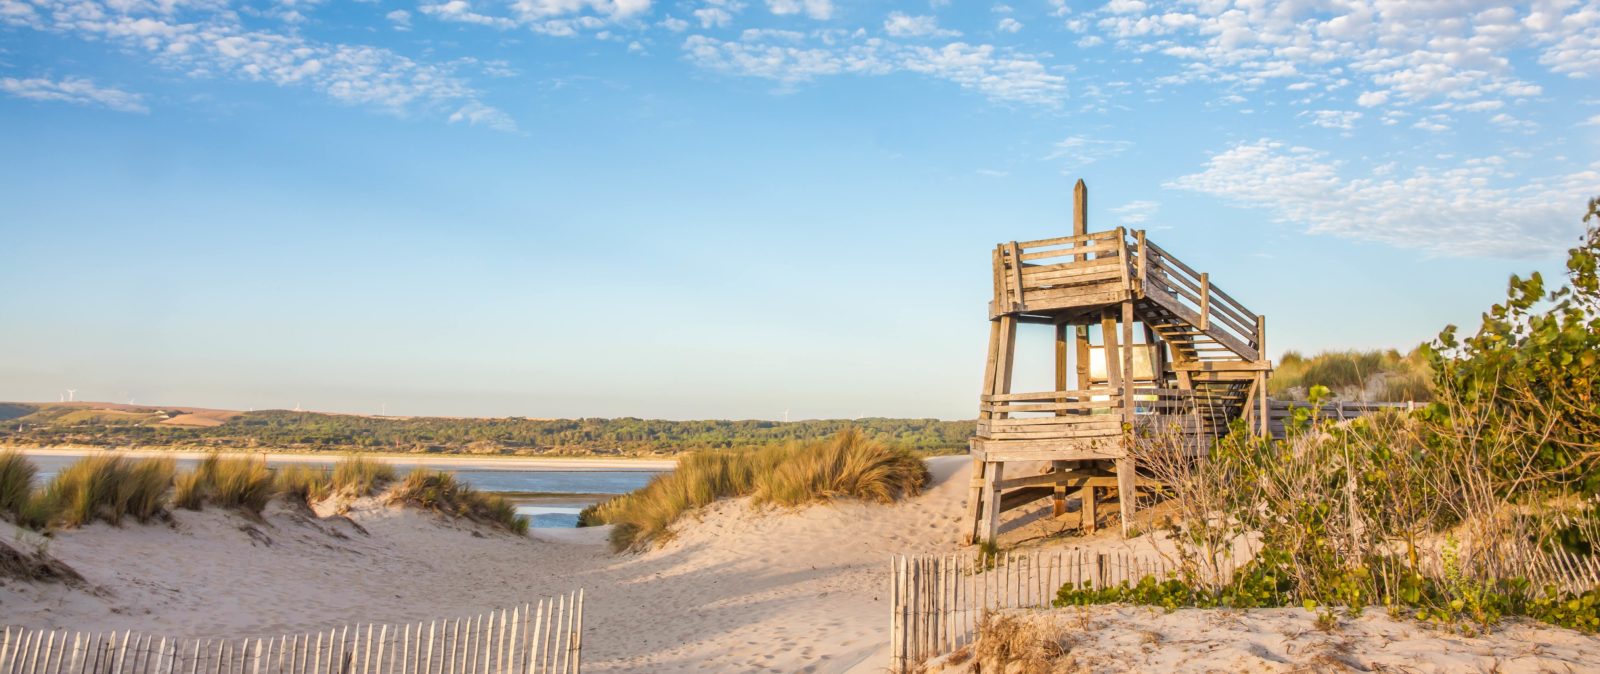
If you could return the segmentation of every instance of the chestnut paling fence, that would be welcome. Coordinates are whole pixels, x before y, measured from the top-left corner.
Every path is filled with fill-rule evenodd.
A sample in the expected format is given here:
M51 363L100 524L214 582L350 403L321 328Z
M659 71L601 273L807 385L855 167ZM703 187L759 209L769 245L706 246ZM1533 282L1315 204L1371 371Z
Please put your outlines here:
M0 674L576 674L581 673L583 590L472 617L393 625L352 625L321 632L266 638L214 639L184 639L160 637L130 631L95 633L8 627L0 639Z
M896 674L914 671L926 660L951 653L973 642L985 612L1007 609L1049 609L1061 586L1098 589L1136 583L1148 576L1163 580L1174 576L1179 569L1165 558L1076 548L1040 550L1025 553L1005 552L986 558L971 554L892 557L890 580L891 614L890 671ZM1526 578L1533 588L1551 587L1563 593L1579 593L1600 587L1600 555L1575 555L1563 549L1549 550L1530 543L1497 545L1495 553L1457 560L1455 572L1443 551L1431 550L1420 555L1417 572L1435 579L1466 571L1473 577ZM1201 584L1215 587L1230 581L1251 552L1237 563L1231 557L1219 560L1216 568L1193 570ZM1556 524L1563 527L1583 525L1568 514L1555 515ZM1600 497L1584 507L1600 507Z

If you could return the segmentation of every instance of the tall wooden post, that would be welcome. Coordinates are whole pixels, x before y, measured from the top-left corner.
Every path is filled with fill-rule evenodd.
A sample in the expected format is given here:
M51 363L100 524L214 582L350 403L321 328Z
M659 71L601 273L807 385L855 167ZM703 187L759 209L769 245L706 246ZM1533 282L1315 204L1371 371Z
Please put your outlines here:
M1122 372L1122 415L1124 426L1124 439L1123 456L1117 460L1117 474L1122 533L1125 538L1128 534L1137 499L1135 475L1136 462L1132 454L1136 435L1134 429L1136 417L1134 351L1136 347L1133 341L1134 307L1132 301L1123 301L1121 307L1121 322L1122 338L1121 342Z

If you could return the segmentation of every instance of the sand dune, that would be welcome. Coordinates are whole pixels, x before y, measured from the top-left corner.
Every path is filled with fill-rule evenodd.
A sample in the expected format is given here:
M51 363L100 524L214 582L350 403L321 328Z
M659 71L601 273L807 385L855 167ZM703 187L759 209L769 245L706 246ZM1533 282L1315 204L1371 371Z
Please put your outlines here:
M0 587L0 613L7 624L99 630L133 628L185 637L266 636L358 622L403 622L466 615L580 587L587 589L585 669L600 672L877 672L886 667L888 638L887 567L890 554L954 551L968 478L965 456L930 460L935 480L927 494L889 507L847 502L786 512L754 512L742 501L726 501L704 510L664 547L642 554L613 555L604 542L605 530L542 530L525 539L368 501L357 503L347 519L312 517L293 507L274 505L263 523L222 511L176 512L170 525L111 527L102 524L57 534L48 551L81 572L96 591L10 582ZM1124 541L1111 531L1072 541L1079 545L1147 551L1160 543L1155 535ZM1008 535L1026 540L1041 523L1035 522ZM1204 627L1196 625L1193 638L1205 639Z

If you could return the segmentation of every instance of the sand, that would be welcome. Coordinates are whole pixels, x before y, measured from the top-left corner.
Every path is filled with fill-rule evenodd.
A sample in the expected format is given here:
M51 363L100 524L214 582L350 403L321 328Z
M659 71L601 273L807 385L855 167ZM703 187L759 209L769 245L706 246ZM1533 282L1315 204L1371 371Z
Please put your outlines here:
M1489 634L1469 635L1428 628L1415 621L1391 618L1382 610L1369 610L1356 617L1345 615L1330 630L1317 627L1315 614L1302 609L1271 609L1244 611L1186 609L1170 612L1144 607L1100 606L1064 609L1022 615L1028 626L1055 635L1064 652L1052 661L1056 671L1089 674L1104 672L1160 672L1167 674L1218 672L1358 672L1363 671L1421 673L1492 672L1502 674L1600 671L1600 638L1520 620L1504 622ZM973 674L977 660L960 651L929 666L928 674Z
M662 547L643 554L613 554L605 544L606 530L539 530L526 539L367 500L356 504L346 519L314 517L287 505L274 505L262 523L221 511L176 512L170 524L114 528L102 524L57 534L47 550L80 571L94 588L87 590L6 581L0 588L0 623L96 630L131 628L182 637L269 636L359 622L399 622L468 615L582 587L586 589L585 670L599 672L876 672L886 668L888 635L887 571L889 555L955 551L969 475L965 456L930 459L935 480L927 494L900 504L883 506L846 502L791 511L752 511L744 501L720 502L679 527L680 535ZM1110 530L1073 544L1148 553L1162 544L1154 534L1127 541ZM1025 546L1049 525L1034 520L1006 534ZM1195 618L1186 633L1171 625L1172 641L1210 638L1207 626ZM1594 639L1562 630L1541 630L1584 640L1600 654Z

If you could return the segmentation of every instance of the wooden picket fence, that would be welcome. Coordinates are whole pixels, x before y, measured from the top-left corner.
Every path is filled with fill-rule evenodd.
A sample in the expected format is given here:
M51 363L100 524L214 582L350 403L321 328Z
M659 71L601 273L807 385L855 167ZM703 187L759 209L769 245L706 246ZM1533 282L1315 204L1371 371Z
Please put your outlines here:
M894 556L891 561L891 673L900 674L928 659L954 651L972 642L984 612L1000 609L1048 608L1064 584L1098 589L1126 582L1136 583L1145 576L1166 577L1172 569L1164 559L1072 548L1061 550L1026 553L1003 552L982 560L975 554L932 556Z
M217 639L176 639L126 632L87 633L7 627L0 645L0 674L577 674L581 673L583 590L469 618L400 625L354 625L322 632L269 638Z

